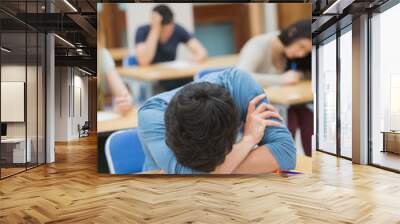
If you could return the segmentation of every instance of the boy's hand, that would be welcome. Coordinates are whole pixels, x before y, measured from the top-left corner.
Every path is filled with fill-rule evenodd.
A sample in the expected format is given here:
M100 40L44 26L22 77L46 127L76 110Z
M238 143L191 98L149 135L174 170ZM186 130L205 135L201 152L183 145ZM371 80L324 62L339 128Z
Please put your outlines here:
M155 12L153 12L151 16L151 28L155 30L160 31L162 27L162 17L159 13Z
M258 144L261 140L264 135L265 128L268 126L282 126L281 123L270 119L275 118L281 120L283 120L281 116L279 115L277 111L272 105L264 103L260 104L256 109L256 105L266 97L265 94L260 94L262 95L257 96L250 101L248 107L246 119L244 129L244 134L243 138L249 141L254 145Z
M131 95L130 94L126 94L122 96L120 96L115 98L115 107L116 111L122 114L124 114L128 112L132 107L133 106L132 99Z

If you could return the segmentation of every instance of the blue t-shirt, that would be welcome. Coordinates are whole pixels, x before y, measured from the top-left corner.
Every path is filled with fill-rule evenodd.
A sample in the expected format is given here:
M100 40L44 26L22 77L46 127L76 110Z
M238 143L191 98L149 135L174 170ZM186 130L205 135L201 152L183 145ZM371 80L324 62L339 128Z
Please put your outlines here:
M165 138L165 130L164 113L170 101L175 94L181 87L176 89L156 95L145 102L143 106L139 109L139 127L138 131L140 140L142 144L145 156L145 160L143 168L144 171L155 170L161 169L168 174L197 174L202 172L197 171L179 164L172 150L166 145ZM246 115L249 102L255 97L265 92L261 86L257 84L251 76L245 72L235 68L224 70L220 72L212 73L194 82L208 82L220 85L227 89L233 97L235 104L240 114L240 118L241 122L245 122ZM292 136L286 127L282 126L280 127L267 127L264 135L259 145L266 145L278 163L280 169L287 170L294 169L296 162L296 150ZM264 99L261 103L268 103L268 99Z
M164 43L158 43L155 55L151 63L157 63L162 62L171 61L175 60L177 48L180 43L186 43L193 37L181 26L175 23L173 33L169 39ZM137 44L143 42L145 42L149 33L151 28L150 25L145 25L138 28L136 32L135 43Z

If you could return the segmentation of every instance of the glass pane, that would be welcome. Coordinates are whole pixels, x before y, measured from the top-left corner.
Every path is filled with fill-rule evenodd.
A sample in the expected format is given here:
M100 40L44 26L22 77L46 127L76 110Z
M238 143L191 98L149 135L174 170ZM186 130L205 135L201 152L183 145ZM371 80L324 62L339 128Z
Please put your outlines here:
M2 128L1 151L1 169L2 177L8 176L21 171L25 170L26 160L30 161L31 150L26 151L26 134L25 111L26 70L26 32L3 32L1 35L1 46L3 50L1 50L1 118Z
M319 46L318 51L318 81L319 89L318 93L319 107L318 114L319 112L318 133L318 145L319 149L327 152L336 153L336 41L335 39L327 43Z
M352 158L352 32L350 31L343 34L340 38L340 70L340 109L341 131L341 155L347 157Z
M38 45L38 61L39 59L38 67L38 144L37 142L38 150L38 164L42 164L45 163L45 56L46 58L45 49L45 34L40 33L38 37L39 38Z
M38 156L37 151L37 134L38 130L37 107L38 90L37 85L38 77L38 70L37 66L38 60L38 48L37 50L38 42L38 37L36 32L27 32L28 44L28 52L27 75L27 80L26 84L27 88L27 100L26 98L27 106L27 139L28 147L27 149L31 151L30 156L31 157L27 164L28 168L33 167L37 165L37 160Z
M397 5L392 8L380 14L375 15L371 20L372 32L372 78L371 82L372 94L372 112L371 110L372 122L372 163L394 169L400 170L400 113L399 109L400 81L400 70L398 56L398 52L400 52L400 46L397 41L400 39L400 34L397 29L393 29L393 27L398 27L398 21L400 21L400 5Z
M38 58L38 40L38 34L35 30L27 29L27 51L28 55L27 68L27 76L26 85L27 91L26 100L27 108L26 106L27 114L27 150L31 151L30 156L30 162L28 159L27 167L29 168L37 166L38 162L38 137L37 139L38 132ZM36 16L31 16L39 12L39 6L37 1L27 2L26 11L28 14L27 20L36 20L39 18ZM30 21L34 23L37 23L37 21Z

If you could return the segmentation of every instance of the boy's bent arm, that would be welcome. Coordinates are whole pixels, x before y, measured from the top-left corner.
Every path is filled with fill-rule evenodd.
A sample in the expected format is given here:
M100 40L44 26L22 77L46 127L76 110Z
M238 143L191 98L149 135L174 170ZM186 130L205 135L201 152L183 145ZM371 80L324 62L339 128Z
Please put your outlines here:
M246 168L245 173L270 172L276 169L289 170L294 169L296 164L296 150L292 136L288 129L284 126L278 127L267 127L261 140L258 144L260 147L252 151L250 154L238 168L237 172L242 172L244 168ZM252 99L258 95L264 93L264 90L252 79L250 75L245 72L236 69L236 70L227 71L234 74L229 76L228 75L226 86L231 89L235 100L241 109L242 113L246 116L248 106ZM268 99L267 98L257 104L269 104ZM268 119L270 120L283 123L283 122L275 118ZM253 168L249 170L250 166Z
M212 172L210 173L215 174L229 174L233 172L239 165L247 157L254 145L249 140L248 142L246 138L244 138L238 143L233 145L232 151L225 157L225 161L223 163L216 167L216 169Z
M252 174L267 173L272 172L278 169L279 169L279 165L272 154L268 148L264 145L257 148L250 152L249 154L243 161L234 171L233 173L238 174Z

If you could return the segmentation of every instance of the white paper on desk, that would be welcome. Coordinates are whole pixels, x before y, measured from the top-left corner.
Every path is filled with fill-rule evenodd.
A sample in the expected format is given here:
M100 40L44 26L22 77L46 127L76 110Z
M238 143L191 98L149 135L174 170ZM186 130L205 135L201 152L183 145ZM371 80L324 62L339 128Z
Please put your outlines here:
M195 63L189 61L183 60L175 60L173 61L161 63L162 66L167 68L183 70L181 69L187 69L192 67L195 66Z
M288 94L288 98L292 100L298 99L302 97L300 96L302 95L294 93L289 95Z
M112 120L122 116L117 113L110 111L98 111L97 114L97 121L103 121Z

